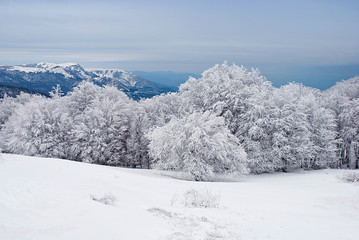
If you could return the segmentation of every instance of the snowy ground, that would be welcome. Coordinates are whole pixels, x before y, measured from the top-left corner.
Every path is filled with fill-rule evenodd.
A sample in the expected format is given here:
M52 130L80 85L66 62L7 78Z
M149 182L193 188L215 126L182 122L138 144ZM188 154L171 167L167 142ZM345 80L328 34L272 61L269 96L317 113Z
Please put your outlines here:
M359 183L344 183L337 178L340 170L325 170L299 173L250 176L240 178L233 182L221 182L203 183L184 181L162 176L155 172L147 170L127 169L94 165L62 160L30 157L2 154L0 158L0 239L47 239L119 239L123 240L150 239L286 239L294 240L323 239L330 240L359 239ZM219 208L200 209L184 207L180 200L187 189L206 189L221 196ZM116 198L113 204L106 205L90 198L100 198L107 194Z

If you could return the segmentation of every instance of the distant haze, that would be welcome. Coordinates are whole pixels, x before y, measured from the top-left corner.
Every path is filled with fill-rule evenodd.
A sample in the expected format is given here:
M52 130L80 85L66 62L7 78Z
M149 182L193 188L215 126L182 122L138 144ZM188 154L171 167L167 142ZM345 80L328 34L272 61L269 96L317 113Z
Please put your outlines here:
M221 63L225 60L249 67L258 67L274 84L295 81L321 88L326 88L336 82L359 74L359 1L353 0L336 1L332 0L272 1L257 0L251 1L229 0L191 0L171 1L161 0L147 1L143 0L119 1L112 0L96 1L73 0L55 1L36 0L30 1L21 0L17 1L0 0L0 64L10 65L43 62L79 62L83 67L119 68L131 71L163 71L186 72L198 74L217 63Z
M181 84L188 80L189 77L193 77L198 78L201 76L199 74L191 73L183 73L167 71L158 71L152 72L138 71L134 71L134 73L142 77L151 81L165 85L178 87Z
M306 86L312 87L324 90L333 86L337 82L351 78L355 76L359 76L359 64L355 64L351 65L340 65L306 66L265 66L259 67L262 74L276 87L284 85L290 82L295 82L302 83Z
M313 87L322 90L328 89L342 80L346 80L355 76L359 76L359 64L357 65L342 65L320 66L292 66L288 67L282 66L257 66L262 74L269 81L276 87L282 86L291 82L295 82L302 83L306 86ZM202 75L195 73L184 73L168 71L156 71L152 72L138 71L133 72L144 78L160 84L177 87L186 81L190 77L198 78ZM250 70L252 66L245 66Z

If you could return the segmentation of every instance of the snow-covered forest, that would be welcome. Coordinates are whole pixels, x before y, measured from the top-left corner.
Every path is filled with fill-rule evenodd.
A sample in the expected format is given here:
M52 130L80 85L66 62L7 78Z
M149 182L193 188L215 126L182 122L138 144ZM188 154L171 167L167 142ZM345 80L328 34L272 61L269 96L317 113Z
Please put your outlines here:
M199 79L191 78L181 86L178 92L159 95L152 98L135 101L129 98L117 88L110 86L99 87L85 80L64 97L59 86L51 94L51 98L23 93L16 97L4 97L0 103L0 148L2 152L69 159L77 161L108 165L181 171L190 174L194 180L211 180L215 173L258 173L329 168L359 168L359 77L340 82L326 91L322 91L294 83L277 88L273 87L258 70L248 70L243 67L224 63L204 71Z

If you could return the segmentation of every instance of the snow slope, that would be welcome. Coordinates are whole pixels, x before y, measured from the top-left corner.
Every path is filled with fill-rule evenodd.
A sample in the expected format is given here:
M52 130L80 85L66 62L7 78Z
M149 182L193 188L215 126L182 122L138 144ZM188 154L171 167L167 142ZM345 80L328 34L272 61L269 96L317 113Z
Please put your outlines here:
M128 169L88 164L64 160L1 154L0 159L0 239L131 239L276 239L305 240L312 239L359 239L359 184L338 181L339 170L327 170L286 174L277 174L243 177L230 182L189 182L164 176L152 170ZM185 207L181 202L181 195L190 188L195 189L207 189L212 192L220 194L220 208L202 209ZM98 198L108 193L118 199L113 204L107 205L91 199L90 194Z

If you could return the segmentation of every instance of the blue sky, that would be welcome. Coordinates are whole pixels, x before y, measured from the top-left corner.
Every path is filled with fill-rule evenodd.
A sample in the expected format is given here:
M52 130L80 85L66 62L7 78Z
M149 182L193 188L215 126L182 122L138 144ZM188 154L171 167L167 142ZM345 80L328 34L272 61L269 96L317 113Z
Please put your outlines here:
M44 61L53 62L77 62L86 67L120 68L128 70L193 72L199 73L217 63L221 63L225 60L249 67L258 67L269 80L292 81L310 81L313 77L309 73L314 71L317 79L329 79L328 67L341 70L329 74L333 78L344 78L359 74L359 1L353 0L324 1L319 0L283 1L198 0L136 1L44 1L12 1L0 0L0 64L20 64ZM307 71L301 78L302 71Z

